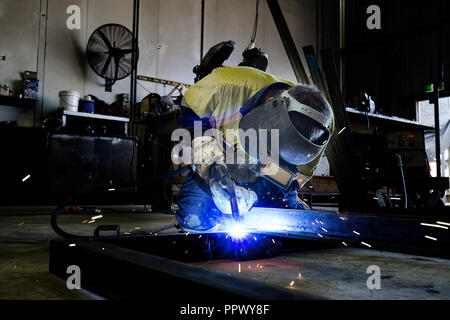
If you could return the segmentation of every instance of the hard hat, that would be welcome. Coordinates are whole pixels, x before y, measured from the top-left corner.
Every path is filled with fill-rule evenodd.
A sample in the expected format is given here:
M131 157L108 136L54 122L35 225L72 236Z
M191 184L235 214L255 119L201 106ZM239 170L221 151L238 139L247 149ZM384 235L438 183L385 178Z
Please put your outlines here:
M320 95L320 102L329 112L319 112L314 108L300 102L291 95L289 90L282 91L282 93L273 99L255 108L249 113L241 119L239 126L240 131L239 135L240 141L246 152L254 159L259 159L260 154L259 150L260 134L268 134L262 139L267 139L267 154L272 150L276 150L275 141L271 141L270 130L279 130L279 138L278 145L279 155L281 159L290 164L295 166L302 165L312 162L324 149L327 145L331 136L329 129L332 120L333 114L330 106L324 97L315 87L305 86L310 92L313 87L312 93ZM251 148L246 138L245 132L250 129L255 129L258 140L258 148ZM322 134L318 137L309 137L305 131L304 127L315 128ZM252 154L257 149L257 154ZM268 131L259 131L262 129Z

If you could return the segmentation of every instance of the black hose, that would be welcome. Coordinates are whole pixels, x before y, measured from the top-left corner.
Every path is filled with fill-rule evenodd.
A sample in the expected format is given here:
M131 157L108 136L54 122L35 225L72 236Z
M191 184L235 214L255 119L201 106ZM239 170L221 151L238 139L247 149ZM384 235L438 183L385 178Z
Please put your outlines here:
M76 240L89 239L94 238L92 237L86 236L82 236L69 233L65 231L60 228L57 222L57 219L59 215L63 210L65 207L77 200L73 197L65 201L65 202L58 206L54 212L51 217L51 225L53 230L59 235L63 237L63 238Z
M82 240L95 239L95 236L83 236L69 233L61 229L57 223L57 219L60 214L67 206L81 200L77 197L71 197L59 205L55 210L51 217L51 224L52 228L56 233L64 238L68 239L77 240ZM189 166L173 172L153 178L149 179L142 184L146 185L158 181L171 178L192 170L193 169ZM172 228L178 226L175 224L171 225L162 227L158 232ZM125 188L124 186L119 188Z

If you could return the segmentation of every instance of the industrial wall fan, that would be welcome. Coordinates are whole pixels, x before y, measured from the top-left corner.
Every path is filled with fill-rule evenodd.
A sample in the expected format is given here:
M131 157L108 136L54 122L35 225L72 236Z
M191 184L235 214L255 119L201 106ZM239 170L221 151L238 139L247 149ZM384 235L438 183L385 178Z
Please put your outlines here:
M105 79L106 91L111 92L112 85L117 81L125 78L130 75L137 64L139 54L139 50L136 41L134 41L132 32L124 26L117 24L107 24L101 26L95 30L89 39L87 46L87 56L89 64L96 74ZM135 64L132 63L132 57L134 52L136 52Z

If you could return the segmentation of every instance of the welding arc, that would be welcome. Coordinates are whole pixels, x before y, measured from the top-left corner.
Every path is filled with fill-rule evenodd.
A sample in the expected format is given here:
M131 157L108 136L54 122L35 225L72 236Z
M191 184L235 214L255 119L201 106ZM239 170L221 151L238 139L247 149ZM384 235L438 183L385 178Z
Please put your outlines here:
M56 233L64 238L69 239L77 240L88 239L95 239L95 236L83 236L69 233L61 229L58 224L57 219L59 215L63 210L67 206L74 203L81 199L74 197L70 197L70 198L58 206L55 210L51 217L51 224L52 228ZM158 181L171 178L189 171L193 169L189 166L173 172L163 175L149 179L143 183L146 185ZM158 232L166 230L178 226L175 224L168 226L161 227L162 229L158 231L152 231L154 232ZM128 186L122 186L117 188L124 188ZM99 191L104 191L103 189Z

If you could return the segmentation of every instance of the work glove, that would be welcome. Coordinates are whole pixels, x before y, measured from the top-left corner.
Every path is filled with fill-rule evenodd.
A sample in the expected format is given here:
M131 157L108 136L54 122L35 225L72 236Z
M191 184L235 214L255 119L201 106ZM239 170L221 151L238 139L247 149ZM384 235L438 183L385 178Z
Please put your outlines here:
M224 163L224 157L223 150L218 142L214 137L208 136L203 136L194 139L192 143L195 168L195 172L201 176L206 182L211 178L209 174L211 165L214 163Z
M230 196L226 189L221 186L217 181L211 180L210 186L214 202L220 211L225 214L232 214L232 211L230 201ZM258 199L256 194L254 191L248 190L242 187L235 186L235 191L239 210L239 214L242 216L246 215L250 210Z

